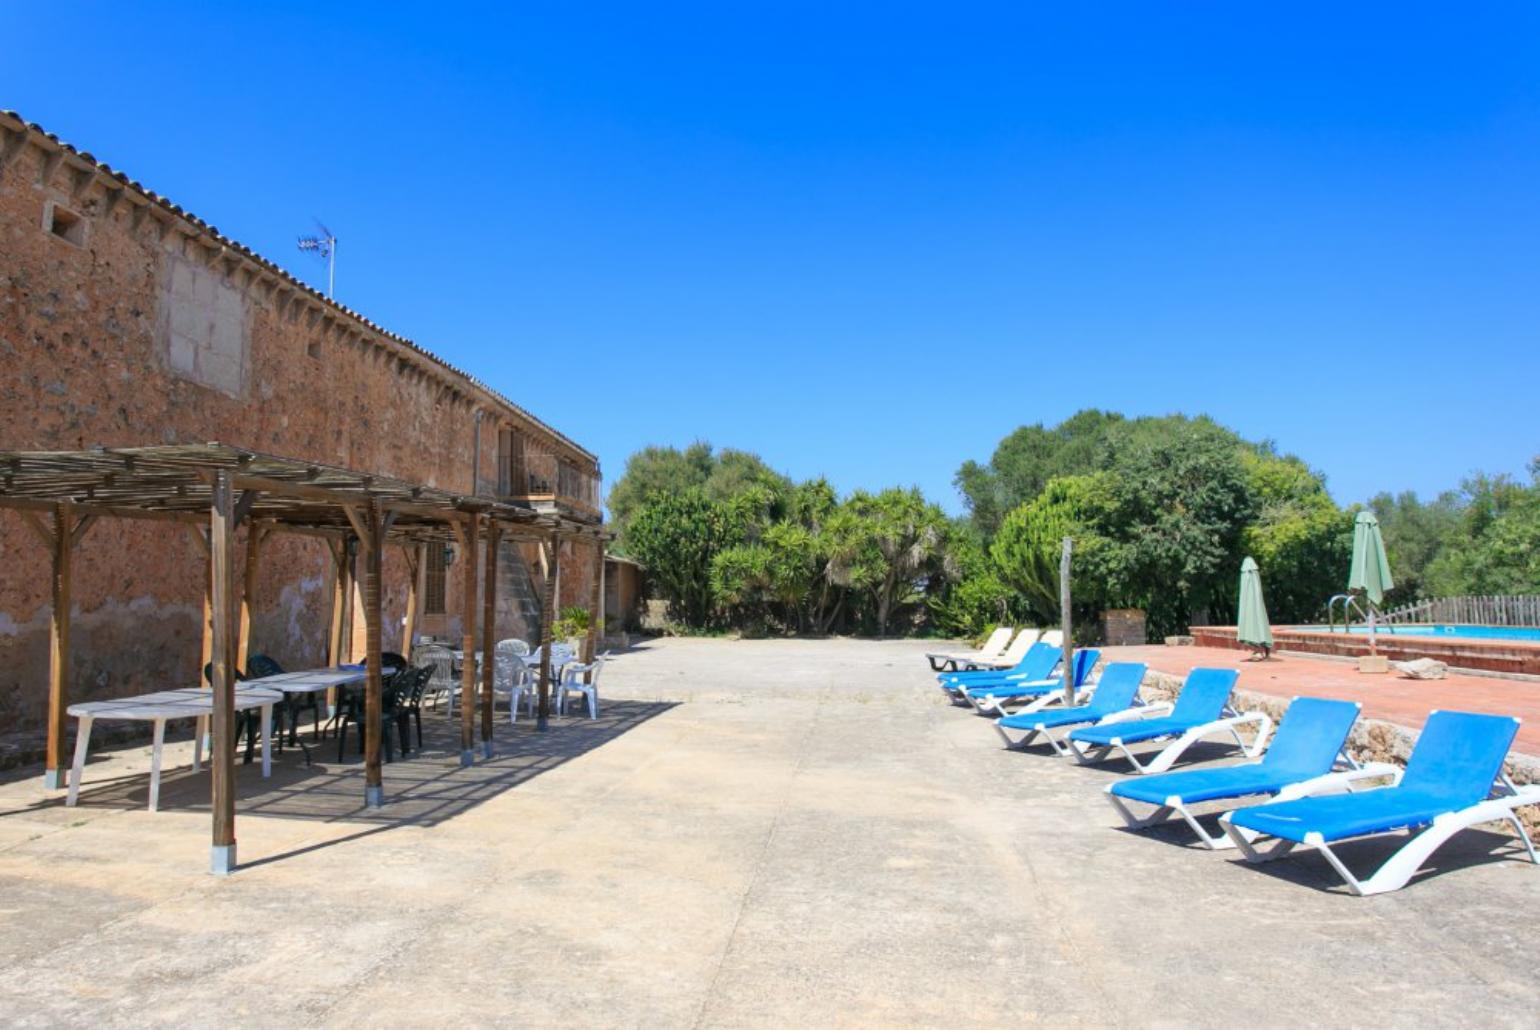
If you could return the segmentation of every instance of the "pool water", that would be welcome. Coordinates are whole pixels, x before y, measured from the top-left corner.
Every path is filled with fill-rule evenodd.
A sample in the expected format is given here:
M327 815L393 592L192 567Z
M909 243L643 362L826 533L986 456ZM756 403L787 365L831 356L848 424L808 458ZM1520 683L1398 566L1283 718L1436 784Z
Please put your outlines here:
M1376 633L1383 636L1408 637L1438 637L1527 641L1540 643L1540 628L1530 627L1505 627L1501 626L1425 624L1388 626L1380 623L1376 628ZM1366 634L1369 630L1368 624L1355 624L1350 631L1357 634ZM1328 627L1322 626L1297 627L1312 632L1325 632Z

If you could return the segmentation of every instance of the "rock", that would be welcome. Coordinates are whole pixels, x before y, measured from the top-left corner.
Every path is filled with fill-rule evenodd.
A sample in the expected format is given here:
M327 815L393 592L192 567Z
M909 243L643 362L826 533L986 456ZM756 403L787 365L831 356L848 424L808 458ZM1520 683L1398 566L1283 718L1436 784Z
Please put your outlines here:
M1446 678L1448 670L1446 663L1433 659L1424 658L1410 661L1394 663L1396 668L1404 677L1419 680L1440 680Z

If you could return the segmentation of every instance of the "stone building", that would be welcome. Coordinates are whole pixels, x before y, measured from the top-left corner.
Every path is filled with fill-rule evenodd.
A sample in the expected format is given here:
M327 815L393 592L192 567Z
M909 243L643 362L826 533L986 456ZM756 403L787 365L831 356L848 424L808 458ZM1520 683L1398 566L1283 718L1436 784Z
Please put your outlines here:
M73 450L212 441L464 493L493 496L595 526L601 518L597 457L464 371L323 296L165 198L7 111L0 114L0 451ZM180 524L109 518L83 538L74 556L70 699L92 700L199 681L206 561L199 537ZM0 507L0 730L39 734L46 712L51 595L49 558L18 513ZM260 551L250 623L250 648L302 668L327 659L335 566L325 541L277 534ZM537 637L547 564L541 544L503 545L498 568L498 636ZM416 572L422 634L455 636L461 576L477 557L434 546ZM558 606L588 603L595 564L592 540L561 543ZM408 561L393 547L385 560L385 648L401 651Z

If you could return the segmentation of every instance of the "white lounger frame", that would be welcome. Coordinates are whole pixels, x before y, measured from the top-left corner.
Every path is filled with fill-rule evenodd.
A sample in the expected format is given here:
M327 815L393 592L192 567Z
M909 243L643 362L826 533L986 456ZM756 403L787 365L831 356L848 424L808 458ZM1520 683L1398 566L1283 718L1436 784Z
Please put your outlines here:
M998 637L1000 630L1006 630L1001 642L993 651L982 647L978 650L966 652L927 652L925 656L934 672L956 671L959 665L975 662L994 660L1006 653L1017 634L1015 627L997 627L990 637Z
M1102 725L1139 718L1144 706L1137 696L1131 708L1109 714L1094 722L1088 719L1084 722L1051 727L1038 723L1023 731L1021 737L1013 738L1007 728L1001 725L998 717L992 725L1008 749L1022 749L1030 745L1040 735L1056 754L1064 758L1072 754L1064 739L1073 730L1089 725ZM1012 714L1019 715L1034 713L1063 702L1063 690L1056 691L1032 699L1030 703ZM1075 705L1086 704L1094 692L1094 685L1081 686L1075 698Z
M1390 763L1370 763L1359 765L1344 753L1339 762L1344 768L1285 787L1282 791L1267 797L1267 802L1277 802L1342 790L1351 792L1356 785L1369 780L1390 779L1390 785L1399 784L1403 771L1401 767ZM1201 842L1211 850L1221 850L1236 847L1235 841L1224 826L1218 834L1209 834L1199 822L1199 817L1187 806L1179 795L1170 796L1143 816L1138 815L1134 806L1144 806L1143 802L1120 797L1113 793L1114 783L1106 787L1106 795L1129 829L1143 829L1167 820L1173 813L1180 816L1193 831ZM1214 799L1234 810L1235 798ZM1236 832L1251 838L1256 835L1236 827ZM1214 814L1211 808L1205 815Z
M1183 732L1148 760L1141 761L1120 738L1114 737L1108 745L1088 745L1067 738L1067 744L1080 764L1094 764L1104 760L1116 750L1127 759L1136 773L1149 774L1167 771L1192 745L1209 736L1223 732L1229 733L1245 757L1254 758L1262 752L1273 728L1272 719L1260 710L1233 715L1233 709L1225 708L1231 713L1219 719L1193 727ZM1136 710L1125 710L1138 713L1125 719L1110 717L1098 725L1105 725L1112 720L1132 722L1172 713L1175 706L1173 702L1157 702ZM1241 735L1240 728L1249 724L1256 725L1255 736L1249 745ZM1153 741L1132 741L1137 745Z
M964 690L962 696L979 714L996 718L1022 711L1034 711L1044 706L1043 702L1049 703L1063 699L1062 678L1054 677L1045 679L1023 681L1015 686L1039 688L1028 694L993 696L987 695L975 697ZM1083 685L1076 694L1077 702L1085 696L1086 689ZM1006 705L1014 705L1015 709L1008 709Z
M963 706L979 707L977 703L968 693L969 687L966 683L958 684L938 681L939 686L948 693L954 702ZM1063 682L1057 677L1038 680L1026 681L1026 674L1006 670L997 672L999 678L1008 684L995 683L991 686L1007 685L1022 682L1041 683L1045 684ZM1038 695L1029 695L1028 700L1036 700ZM965 671L990 671L988 670L961 670ZM1087 690L1087 686L1083 685L1080 690ZM1006 714L1002 708L1000 714Z
M1359 880L1318 833L1307 833L1303 844L1320 852L1356 896L1367 896L1394 891L1406 885L1432 853L1462 830L1484 823L1506 822L1512 825L1533 863L1540 864L1535 846L1515 811L1518 807L1540 803L1540 786L1516 787L1504 774L1494 785L1494 796L1463 809L1442 814L1389 857L1370 877ZM1233 825L1227 812L1220 819L1221 826L1248 862L1259 863L1283 857L1294 849L1296 842L1279 837L1269 849L1255 847L1258 834ZM1403 831L1398 828L1344 840L1358 840Z

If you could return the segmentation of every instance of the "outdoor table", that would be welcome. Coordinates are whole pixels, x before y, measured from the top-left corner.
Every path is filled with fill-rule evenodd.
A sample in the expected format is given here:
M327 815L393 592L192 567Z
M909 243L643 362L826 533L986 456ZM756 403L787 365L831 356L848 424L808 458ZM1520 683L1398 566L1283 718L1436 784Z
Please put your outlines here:
M76 805L93 723L97 720L149 721L153 723L152 763L148 810L158 810L162 750L166 722L170 720L208 717L215 711L213 690L193 687L151 693L106 701L79 703L68 707L67 713L78 720L76 746L66 803L70 808ZM272 706L284 697L279 691L239 683L234 690L234 711L262 709L262 775L267 778L271 770L271 750L270 731ZM193 768L196 773L201 763L202 737L199 733L195 746Z
M252 686L281 691L285 694L313 694L336 687L346 687L367 681L367 669L349 666L339 666L280 673L244 681L243 686ZM396 665L384 665L382 670L388 675L398 670Z

